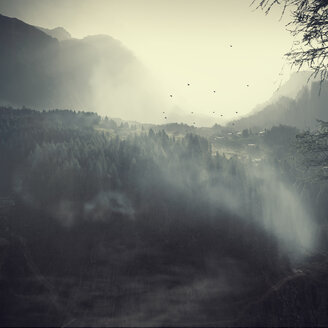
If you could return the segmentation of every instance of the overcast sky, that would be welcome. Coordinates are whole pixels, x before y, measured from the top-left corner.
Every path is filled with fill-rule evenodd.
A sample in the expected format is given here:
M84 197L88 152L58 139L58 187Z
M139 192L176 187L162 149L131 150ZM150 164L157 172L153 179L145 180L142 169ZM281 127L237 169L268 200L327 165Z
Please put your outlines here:
M284 76L279 75L284 63L283 54L289 50L292 44L291 36L285 29L288 16L279 22L280 12L277 11L267 16L261 11L254 11L255 7L250 7L251 0L35 0L0 0L0 12L5 15L19 18L30 24L51 28L61 26L68 30L73 37L81 38L87 35L100 34L107 34L117 39L134 52L155 77L163 93L174 106L181 106L184 110L207 114L212 111L223 113L226 118L234 117L237 110L240 116L250 111L258 104L267 100L277 88L282 78L287 78L289 74L288 63L283 69ZM169 99L169 93L175 96Z

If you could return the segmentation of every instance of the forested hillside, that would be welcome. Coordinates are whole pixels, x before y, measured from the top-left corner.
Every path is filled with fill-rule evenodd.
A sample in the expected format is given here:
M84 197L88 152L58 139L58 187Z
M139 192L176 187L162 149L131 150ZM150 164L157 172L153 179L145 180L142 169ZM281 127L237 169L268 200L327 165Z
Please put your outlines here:
M139 130L134 126L116 124L93 113L66 111L40 112L28 109L0 108L0 164L1 194L0 211L1 225L0 236L1 258L0 277L2 326L28 325L32 326L85 325L117 326L138 325L198 325L203 326L250 325L289 325L327 322L325 293L326 233L326 208L327 184L324 180L317 181L318 172L301 173L306 166L306 150L297 146L297 139L287 128L285 134L275 133L275 129L267 133L265 144L272 150L279 150L279 161L272 153L261 162L254 162L233 156L229 158L214 151L212 143L194 133L176 137L164 130ZM316 307L308 298L317 298ZM278 319L273 313L277 310L282 314ZM299 135L304 138L311 142L309 135ZM286 152L280 151L284 144Z
M328 98L328 86L327 82L321 83L318 81L311 81L300 90L295 98L284 96L279 98L274 97L272 102L266 105L259 111L248 116L235 121L235 125L237 129L252 128L270 128L276 125L283 124L293 126L302 129L311 129L315 128L317 124L317 120L328 120L327 104Z

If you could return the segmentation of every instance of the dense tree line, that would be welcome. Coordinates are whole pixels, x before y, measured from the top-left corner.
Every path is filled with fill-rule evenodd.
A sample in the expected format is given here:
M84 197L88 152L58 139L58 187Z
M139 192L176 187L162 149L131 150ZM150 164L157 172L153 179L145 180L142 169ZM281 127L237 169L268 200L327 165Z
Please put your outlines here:
M142 290L149 288L153 292L170 289L179 304L186 299L181 292L182 286L192 286L201 280L214 279L220 287L220 279L227 279L225 285L234 290L223 301L220 293L196 300L197 310L192 315L194 319L201 318L205 311L208 318L217 319L228 305L230 320L236 319L252 298L270 288L272 283L292 273L289 260L277 235L259 223L258 219L267 215L261 192L268 192L261 176L249 174L247 163L243 163L235 157L229 158L213 153L208 139L189 133L182 137L171 137L164 130L136 132L132 127L128 135L120 136L118 126L116 137L99 128L103 123L97 114L68 111L39 112L27 109L18 110L0 108L0 159L2 196L10 195L17 205L2 215L1 238L9 242L1 268L2 292L13 305L3 305L1 313L8 325L13 312L27 300L19 297L22 289L31 290L31 280L35 284L35 271L53 280L53 291L68 290L55 297L62 306L73 303L71 294L79 280L87 298L96 291L106 297L118 308L111 314L117 318L124 312L119 296L105 296L106 288L128 288L132 282ZM32 312L22 310L22 316L34 323L33 311L38 311L39 324L49 322L49 311L35 305ZM143 293L138 290L135 294L123 297L124 301L144 304ZM87 305L78 299L71 308L75 316L81 316ZM273 128L267 138L273 142L280 135ZM296 312L292 311L284 317L285 323L292 322ZM55 323L67 316L62 312L51 319ZM186 314L180 313L177 320L186 320ZM152 309L142 309L147 317ZM293 132L280 127L288 136ZM235 306L236 297L240 299L240 306ZM169 304L166 300L161 307L168 308ZM25 246L32 255L27 257ZM173 319L167 314L166 323ZM34 299L30 295L30 301L33 305ZM86 287L91 281L93 287ZM73 281L69 286L68 278Z

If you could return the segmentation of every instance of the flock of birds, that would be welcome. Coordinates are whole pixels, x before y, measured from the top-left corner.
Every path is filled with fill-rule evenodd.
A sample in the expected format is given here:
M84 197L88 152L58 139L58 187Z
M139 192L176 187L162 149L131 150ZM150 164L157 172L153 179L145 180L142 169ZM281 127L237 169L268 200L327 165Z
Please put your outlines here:
M163 112L164 116L165 114L164 119L167 120L166 112L164 110ZM192 83L187 83L187 87L189 87L191 84ZM169 97L172 98L173 98L173 94L170 94ZM193 111L189 113L192 115L195 113ZM222 116L223 118L223 114L219 114L221 118ZM213 93L216 93L216 90L213 90ZM196 125L196 122L193 122L193 125ZM248 87L251 85L247 84L246 87ZM214 111L211 113L215 114L216 112ZM238 111L234 112L237 114L238 114ZM232 123L232 125L235 125L235 123Z
M279 76L283 76L284 75L283 72L285 64L286 63L284 63L279 74ZM167 114L163 111L163 114L165 114L164 119L166 120L169 118L165 115ZM282 79L278 88L276 91L278 91L280 88L282 83ZM191 83L189 81L187 84L187 87L190 87L191 85ZM173 98L173 94L169 94L169 97L172 98ZM246 87L248 88L251 86L248 84L246 84ZM230 124L234 126L236 124L233 122ZM234 47L231 44L230 43L230 48ZM214 95L216 92L216 90L213 90ZM192 110L191 115L195 114L194 113ZM193 122L193 125L196 125L196 122ZM220 113L220 117L223 117L222 113L221 115ZM214 114L215 114L215 111L211 112ZM238 111L234 112L237 114L238 114ZM295 40L293 45L296 44ZM299 45L299 41L297 41L298 43ZM273 83L275 84L277 81Z
M166 120L169 118L165 115L167 114L163 111L165 121ZM190 81L188 84L187 82L187 87L190 87L191 85ZM172 98L173 98L173 94L169 94L169 97ZM247 89L249 87L251 86L248 84L246 84ZM230 43L230 48L234 47L231 44ZM213 90L213 93L216 93L216 90ZM193 125L196 125L196 122L193 122ZM193 113L195 112L191 112L191 115L195 114ZM223 117L222 113L221 115L220 113L220 117ZM215 111L213 111L213 114L215 114ZM232 123L232 125L235 125L235 123ZM238 114L237 110L235 113Z

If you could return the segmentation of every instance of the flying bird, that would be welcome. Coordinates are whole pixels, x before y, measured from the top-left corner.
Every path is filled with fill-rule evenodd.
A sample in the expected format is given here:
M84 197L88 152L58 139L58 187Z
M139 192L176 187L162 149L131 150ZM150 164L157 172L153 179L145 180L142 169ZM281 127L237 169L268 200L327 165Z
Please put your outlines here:
M217 91L213 90L213 94L214 93Z
M190 86L190 83L188 83L187 86Z
M236 113L237 114L238 114L237 110Z
M249 87L249 84L245 85L248 87Z
M170 97L173 97L172 93L171 95L170 93Z
M192 115L194 112L191 112Z
M221 118L223 116L221 113Z

